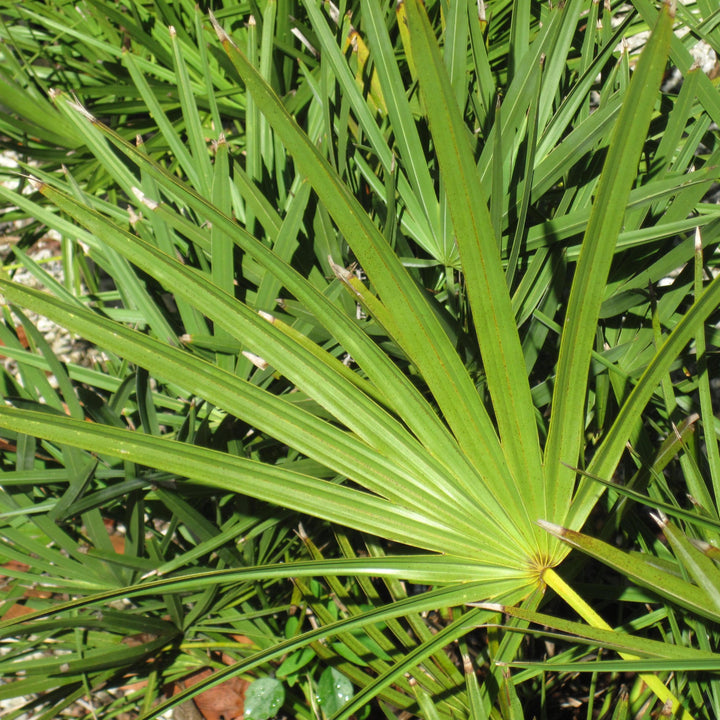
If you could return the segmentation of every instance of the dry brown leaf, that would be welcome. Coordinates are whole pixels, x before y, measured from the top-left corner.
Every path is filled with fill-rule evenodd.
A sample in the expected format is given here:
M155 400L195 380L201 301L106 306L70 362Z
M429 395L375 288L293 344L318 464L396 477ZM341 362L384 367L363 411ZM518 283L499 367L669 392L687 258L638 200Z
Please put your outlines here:
M230 678L224 682L195 696L194 701L204 720L241 720L244 716L244 698L249 683L241 678ZM191 686L207 678L212 674L212 670L206 669L187 677L184 682L177 685L175 692Z

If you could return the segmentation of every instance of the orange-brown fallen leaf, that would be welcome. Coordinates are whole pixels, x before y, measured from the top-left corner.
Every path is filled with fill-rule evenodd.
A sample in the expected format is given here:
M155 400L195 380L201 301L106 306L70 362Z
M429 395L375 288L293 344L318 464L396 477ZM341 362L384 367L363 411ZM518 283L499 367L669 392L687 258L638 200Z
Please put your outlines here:
M22 602L18 602L9 607L0 618L1 621L12 619L35 611L33 608L27 606ZM11 560L0 567L0 594L2 594L3 588L7 576L1 573L3 568L20 572L26 572L31 568L26 564L15 560ZM26 588L23 593L22 600L33 597L46 599L52 597L52 592L35 588Z
M196 706L205 720L241 720L244 716L244 697L249 683L241 678L232 678L195 696L194 701ZM209 669L205 669L186 678L184 682L177 684L175 692L191 686L209 677L213 671Z

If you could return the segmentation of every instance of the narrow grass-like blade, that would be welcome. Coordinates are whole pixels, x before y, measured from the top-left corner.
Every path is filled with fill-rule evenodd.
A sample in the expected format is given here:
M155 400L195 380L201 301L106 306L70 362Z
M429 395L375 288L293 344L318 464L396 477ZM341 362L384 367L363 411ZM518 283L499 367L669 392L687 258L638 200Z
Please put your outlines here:
M614 422L594 456L587 469L590 474L602 477L609 477L619 461L639 415L650 400L658 385L682 350L697 333L697 329L720 304L720 278L715 278L705 289L703 293L673 329L656 353L622 406ZM592 481L584 480L572 504L569 520L579 517L583 517L597 496L597 490L591 487Z
M492 603L479 603L479 606L489 609L494 606L498 611L508 615L545 628L549 628L585 641L590 645L600 646L620 652L646 658L685 660L707 662L711 656L705 651L690 647L668 643L658 640L633 635L618 630L600 628L519 607L499 606ZM538 632L536 628L524 629L520 632Z
M544 458L548 491L548 509L554 517L561 517L568 509L567 499L575 479L574 474L564 463L577 464L583 441L584 420L589 364L595 338L595 331L616 241L621 228L628 198L654 109L655 101L665 67L672 32L673 16L669 6L665 6L638 63L622 109L614 130L580 253L566 310L552 404L551 418Z
M379 497L292 471L202 448L139 433L60 417L49 418L47 414L5 407L0 409L0 426L77 447L93 447L99 452L169 472L207 486L248 495L269 502L281 502L284 506L402 543L410 543L431 550L473 559L478 548L471 538L418 513L406 510Z
M500 515L486 527L477 525L476 518L457 503L453 484L447 484L441 469L434 470L428 465L416 472L408 472L410 453L398 455L402 465L373 451L357 439L289 402L186 353L98 316L86 310L64 305L48 295L0 280L0 285L8 298L54 318L69 328L103 347L109 347L143 367L152 367L156 376L180 385L217 406L284 441L301 452L377 493L391 498L400 505L414 504L416 510L433 516L444 506L444 519L474 535L473 526L486 543L494 541L490 526L497 528L504 516ZM484 512L493 513L489 506Z
M658 522L680 564L696 584L705 591L711 602L711 608L717 616L720 616L720 568L713 560L700 550L673 524L662 518Z
M340 180L329 164L289 115L274 93L220 27L215 27L228 54L271 125L287 147L293 150L295 161L307 174L317 193L350 244L363 268L375 285L381 297L391 299L402 333L400 341L428 384L454 434L480 472L489 477L504 480L507 476L506 465L491 421L461 360L415 282L347 187Z
M377 0L366 0L363 5L364 28L368 34L368 40L373 51L372 55L387 105L388 115L391 121L403 165L406 169L409 182L422 207L428 224L435 236L434 241L439 251L435 256L442 261L446 251L439 233L439 217L437 196L425 157L424 151L406 94L393 48L385 25L386 19Z
M504 465L496 439L483 441L481 436L473 434L469 441L482 444L478 451L479 470L473 467L452 438L434 410L396 366L352 320L297 272L265 246L254 239L239 226L190 188L110 130L93 120L113 142L169 192L176 194L204 217L223 227L239 246L282 282L285 287L312 310L317 318L322 320L378 387L386 399L427 447L447 464L449 475L473 480L481 473L488 477L502 477ZM21 197L14 200L43 218L49 225L69 234L79 233L88 244L97 242L92 234L77 230L67 221ZM159 213L183 232L187 230L185 220L168 212L165 206L147 198L142 204ZM145 269L154 275L158 265L153 262ZM203 295L202 291L190 297L191 303ZM184 282L177 285L182 291Z
M663 570L651 562L651 558L628 554L609 544L578 532L551 523L541 522L541 526L570 545L611 567L668 600L701 616L717 622L720 616L705 589L686 581L674 574Z
M494 410L506 459L515 484L522 494L518 509L529 518L533 512L544 512L542 471L535 415L521 346L516 326L509 319L513 317L512 307L504 275L497 241L468 138L468 131L456 103L431 26L417 0L408 0L406 5L414 54L426 59L417 69L443 178L465 273L466 286ZM520 494L509 486L508 493Z

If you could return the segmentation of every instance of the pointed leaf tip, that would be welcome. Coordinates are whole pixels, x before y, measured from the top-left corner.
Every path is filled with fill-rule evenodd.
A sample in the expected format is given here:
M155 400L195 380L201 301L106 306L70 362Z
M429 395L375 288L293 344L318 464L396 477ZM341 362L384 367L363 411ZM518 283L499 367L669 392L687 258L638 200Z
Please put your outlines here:
M346 284L351 276L351 273L344 267L336 263L333 259L331 255L327 255L327 259L333 272L338 279Z
M159 203L147 197L143 191L136 187L132 187L131 189L136 198L150 209L154 210L158 207Z
M699 550L705 554L717 550L717 547L708 542L701 540L693 538L688 538L693 545Z
M215 31L221 43L230 42L228 43L234 44L229 36L217 21L212 11L209 9L209 17Z
M68 105L82 115L88 120L93 123L97 122L95 116L90 113L83 105L76 100L72 100L68 99L67 102Z
M494 612L505 613L506 606L500 603L484 602L469 602L464 604L468 606L474 607Z
M651 518L656 522L661 529L663 529L667 526L668 520L667 516L663 513L660 510L655 513L650 513Z
M251 352L242 350L242 355L247 358L250 362L260 370L264 370L268 368L268 363L261 357Z
M536 522L542 528L554 535L561 538L565 537L567 534L567 529L561 526L539 518Z

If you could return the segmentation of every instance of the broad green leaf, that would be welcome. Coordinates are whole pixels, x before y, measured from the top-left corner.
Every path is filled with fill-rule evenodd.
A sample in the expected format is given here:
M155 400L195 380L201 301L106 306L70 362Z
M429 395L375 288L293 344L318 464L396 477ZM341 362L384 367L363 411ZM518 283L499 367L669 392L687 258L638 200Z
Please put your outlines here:
M264 677L253 681L247 688L244 698L244 717L250 720L266 720L277 715L285 699L285 691L282 682L274 678Z
M353 694L353 686L348 679L332 667L328 667L322 674L318 682L317 689L317 698L322 712L328 717L332 716L350 700Z

